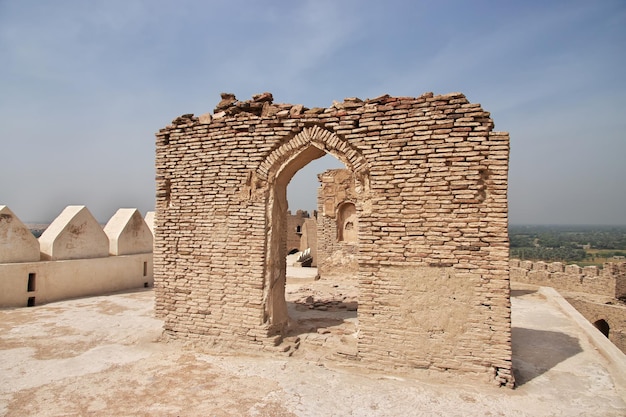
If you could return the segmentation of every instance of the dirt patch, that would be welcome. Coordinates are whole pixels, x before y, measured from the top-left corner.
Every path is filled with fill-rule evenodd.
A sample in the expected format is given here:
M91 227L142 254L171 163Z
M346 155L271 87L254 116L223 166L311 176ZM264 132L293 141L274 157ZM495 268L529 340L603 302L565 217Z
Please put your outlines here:
M355 281L323 280L287 287L292 341L299 348L284 352L261 352L257 355L237 353L207 354L178 343L157 343L164 323L153 316L153 290L63 302L26 309L0 311L0 316L16 326L0 333L0 416L102 416L121 415L144 416L276 416L280 417L334 415L383 416L413 415L570 416L624 416L626 405L613 384L604 360L559 310L551 307L544 297L530 293L512 298L515 338L514 363L518 365L522 385L515 390L496 388L463 375L424 371L400 372L394 369L375 373L359 365L341 350L352 346L358 327L358 311L350 311L340 305L358 302ZM548 361L545 356L567 340L576 338L578 347ZM57 353L52 357L35 357L37 350L44 349ZM76 343L67 354L60 353L70 340ZM48 331L51 325L59 325L59 331Z
M257 404L259 395L266 395L273 389L277 389L277 385L271 381L256 377L241 377L224 373L219 369L187 351L180 355L157 355L151 359L121 366L115 365L103 372L67 379L16 393L7 408L8 415L33 415L42 416L59 415L51 410L51 404L61 405L64 416L114 415L163 416L179 415L184 410L194 409L193 415L224 416L240 415ZM273 400L256 405L260 415L292 415ZM168 367L161 366L164 360L169 363Z

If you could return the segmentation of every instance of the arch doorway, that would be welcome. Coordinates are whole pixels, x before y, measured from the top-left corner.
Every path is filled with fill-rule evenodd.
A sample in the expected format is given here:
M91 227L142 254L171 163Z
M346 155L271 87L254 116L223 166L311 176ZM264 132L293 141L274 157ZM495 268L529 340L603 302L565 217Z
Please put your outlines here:
M367 164L359 151L330 131L315 126L307 128L275 150L269 155L256 173L258 179L267 180L266 217L266 256L263 293L264 315L263 319L269 330L269 334L283 334L287 326L289 318L285 296L287 247L286 240L288 230L286 219L288 207L287 196L287 186L295 173L314 160L330 154L343 163L355 176L358 191L365 199L367 195L368 177ZM356 215L363 206L362 202L357 202L355 209Z

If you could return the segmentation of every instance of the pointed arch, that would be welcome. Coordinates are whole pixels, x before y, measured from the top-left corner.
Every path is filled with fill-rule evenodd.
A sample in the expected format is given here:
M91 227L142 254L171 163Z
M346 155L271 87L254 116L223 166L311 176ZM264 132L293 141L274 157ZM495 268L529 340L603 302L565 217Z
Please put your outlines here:
M285 258L287 254L286 239L286 222L287 204L286 188L294 174L310 162L327 154L331 154L345 164L348 169L354 173L357 192L365 200L369 192L369 165L361 152L346 140L335 133L316 125L303 128L300 132L271 151L261 163L254 173L258 185L265 190L266 226L266 255L263 288L263 302L264 308L263 321L268 326L270 333L281 333L287 324L288 318L285 298L286 266Z
M256 178L263 181L272 182L287 168L293 168L299 164L291 164L303 156L309 161L294 169L293 174L309 162L328 153L340 160L350 170L354 173L358 181L362 183L369 175L369 165L359 150L355 148L346 140L334 133L317 125L306 127L293 137L271 151L256 170Z

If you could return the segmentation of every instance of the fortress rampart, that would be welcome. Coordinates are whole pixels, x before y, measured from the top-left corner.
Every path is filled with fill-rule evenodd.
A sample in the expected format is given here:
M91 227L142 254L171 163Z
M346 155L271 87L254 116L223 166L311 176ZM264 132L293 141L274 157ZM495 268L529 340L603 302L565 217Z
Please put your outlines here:
M559 291L568 302L620 349L626 353L626 308L618 299L626 298L626 262L618 263L605 263L601 269L594 266L582 267L575 265L566 265L557 262L553 263L522 261L515 259L510 259L510 273L511 281L552 287Z
M581 267L576 265L566 265L559 262L550 263L542 262L523 261L515 259L510 259L510 279L513 281L551 287L561 290L601 295L616 298L626 297L626 263L605 263L602 269L594 266Z
M33 306L71 298L96 295L153 285L152 246L153 239L151 230L136 209L119 209L103 229L85 206L68 206L50 225L38 240L7 206L0 205L0 308Z

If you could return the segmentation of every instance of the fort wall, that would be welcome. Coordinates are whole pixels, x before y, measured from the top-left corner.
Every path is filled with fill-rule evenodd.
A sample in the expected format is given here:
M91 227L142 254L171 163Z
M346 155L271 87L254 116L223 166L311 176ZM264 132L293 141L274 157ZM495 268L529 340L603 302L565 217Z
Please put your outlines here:
M38 240L32 234L24 224L5 206L0 206L0 292L0 307L27 307L70 298L97 295L153 285L152 244L152 234L136 209L120 209L105 226L106 234L85 206L69 206L55 219ZM28 234L35 240L27 238Z
M601 269L595 266L580 267L576 265L568 265L558 262L553 263L526 261L510 259L510 276L512 281L552 287L559 290L578 292L601 295L616 298L626 297L626 263L605 263Z
M559 291L570 304L601 331L606 330L605 335L621 350L626 353L626 306L619 299L623 300L626 295L624 290L626 286L626 262L618 263L604 263L602 269L594 266L580 267L576 265L565 265L559 262L551 263L527 261L510 259L510 271L511 281L535 285L552 287Z

